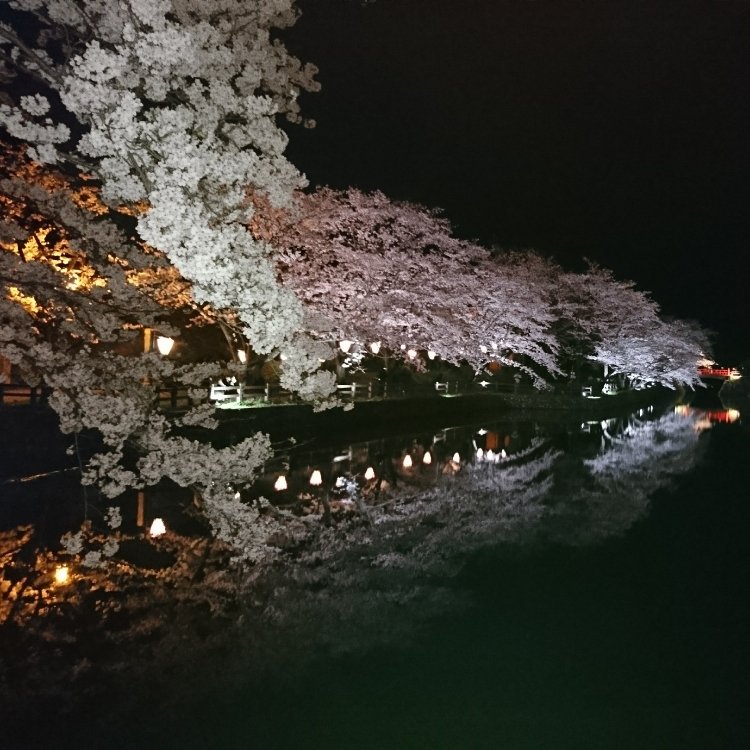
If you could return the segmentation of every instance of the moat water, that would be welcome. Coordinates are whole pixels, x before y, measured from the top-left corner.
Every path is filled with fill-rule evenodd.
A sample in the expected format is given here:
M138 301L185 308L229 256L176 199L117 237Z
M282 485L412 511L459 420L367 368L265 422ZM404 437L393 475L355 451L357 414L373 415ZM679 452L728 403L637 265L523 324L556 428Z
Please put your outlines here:
M589 421L520 418L399 434L326 450L313 444L293 449L269 466L256 491L268 494L280 470L287 473L290 509L310 506L310 470L322 465L333 523L319 547L285 552L269 575L244 588L239 604L223 589L193 598L190 587L211 588L210 574L185 585L168 581L150 601L148 583L134 587L119 577L106 595L118 599L103 629L96 626L105 600L72 599L58 606L88 606L91 611L50 622L49 609L38 606L21 617L18 606L1 627L2 650L0 747L299 749L405 749L732 749L750 746L750 432L737 411L668 406ZM34 526L38 539L55 537L73 511L61 512L47 496L31 498L37 520L4 506L5 566L22 564L8 552L14 523ZM382 496L364 495L363 471L372 466L388 477ZM373 507L384 505L370 525L354 522L362 498ZM123 504L124 526L134 523L135 504ZM102 577L77 584L102 589ZM68 501L60 483L60 508ZM151 569L169 570L168 560Z

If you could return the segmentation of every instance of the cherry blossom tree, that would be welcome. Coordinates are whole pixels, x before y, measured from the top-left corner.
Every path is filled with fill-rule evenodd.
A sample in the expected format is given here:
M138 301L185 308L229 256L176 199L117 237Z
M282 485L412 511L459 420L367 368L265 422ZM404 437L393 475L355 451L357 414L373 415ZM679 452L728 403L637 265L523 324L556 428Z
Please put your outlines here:
M17 68L41 81L41 91L0 105L0 120L10 134L31 144L30 156L41 162L67 162L89 171L101 181L103 200L109 205L148 206L137 217L137 232L143 241L160 250L191 284L195 301L234 310L253 349L264 354L283 348L288 360L285 385L315 397L329 394L333 383L327 373L316 373L321 346L307 342L301 334L301 308L293 294L278 285L268 245L251 237L244 228L253 211L245 198L248 185L261 192L278 206L305 180L283 155L288 139L275 120L278 113L303 123L296 100L301 90L316 90L314 65L303 65L288 53L271 31L291 25L296 17L292 0L270 0L249 4L233 0L136 0L103 4L95 0L13 0L10 7L35 14L40 33L30 44L8 24L0 24L0 46L8 68Z
M251 229L258 237L267 237L277 249L276 258L282 281L296 292L306 308L312 332L328 341L352 340L362 349L373 341L407 358L410 351L431 351L450 364L467 363L478 370L490 361L502 361L525 370L540 384L558 370L554 355L558 347L550 327L553 317L539 286L492 259L488 250L477 244L454 237L450 223L436 212L414 204L389 201L382 193L365 194L353 189L344 192L322 189L310 194L297 194L293 210L287 213L269 210L257 215ZM530 364L507 358L510 353L523 356Z

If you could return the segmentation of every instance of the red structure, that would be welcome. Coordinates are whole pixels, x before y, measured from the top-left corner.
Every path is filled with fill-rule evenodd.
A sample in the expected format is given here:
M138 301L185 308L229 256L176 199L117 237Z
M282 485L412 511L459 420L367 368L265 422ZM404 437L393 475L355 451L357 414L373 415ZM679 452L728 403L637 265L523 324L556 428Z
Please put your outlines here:
M698 374L700 378L714 378L727 379L731 377L739 376L739 371L733 368L710 367L702 366L698 368Z

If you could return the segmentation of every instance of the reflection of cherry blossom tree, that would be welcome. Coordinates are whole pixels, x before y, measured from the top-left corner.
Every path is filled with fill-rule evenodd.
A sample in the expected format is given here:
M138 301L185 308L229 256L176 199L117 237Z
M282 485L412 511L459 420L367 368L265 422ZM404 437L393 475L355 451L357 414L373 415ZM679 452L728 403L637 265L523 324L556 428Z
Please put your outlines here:
M277 533L275 553L258 558L242 577L226 565L232 551L223 545L171 534L154 544L175 559L171 566L141 572L115 557L85 574L94 585L86 586L82 577L68 593L53 587L48 576L55 561L44 556L37 561L37 573L28 572L28 552L20 554L30 535L0 535L1 585L6 580L25 581L28 597L13 607L18 588L12 589L8 607L0 609L0 616L21 626L11 632L19 653L50 654L57 665L62 648L87 650L95 642L107 648L107 658L83 668L76 662L81 683L93 689L123 689L123 701L129 702L134 679L159 685L164 675L192 674L183 687L195 690L195 674L205 675L205 687L212 690L217 673L222 682L266 681L269 672L288 672L320 652L359 650L412 637L421 621L464 603L450 581L478 549L493 547L515 548L551 540L558 544L597 544L626 531L647 513L651 496L700 461L706 441L695 429L696 417L672 412L657 416L645 411L644 415L609 421L563 451L557 448L554 434L536 436L523 453L499 461L469 461L456 465L456 474L433 473L429 485L404 482L389 488L368 509L368 520L358 514L330 529L299 520L297 530ZM97 602L99 617L76 647L63 643L75 619L74 602ZM63 663L58 673L67 679L50 682L36 660L19 674L33 687L49 694L71 692ZM37 599L47 602L47 610L32 606ZM128 675L126 688L116 675ZM183 688L173 684L169 695Z

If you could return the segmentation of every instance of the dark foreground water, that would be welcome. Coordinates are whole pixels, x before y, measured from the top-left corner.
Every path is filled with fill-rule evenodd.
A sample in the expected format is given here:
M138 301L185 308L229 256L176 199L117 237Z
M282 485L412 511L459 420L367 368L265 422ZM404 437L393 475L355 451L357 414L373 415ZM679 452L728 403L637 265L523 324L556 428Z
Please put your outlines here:
M59 686L45 695L14 696L6 725L0 724L0 747L315 749L570 748L743 750L750 744L750 433L741 423L711 423L703 413L669 411L586 425L508 424L488 434L508 437L507 463L463 458L455 475L435 469L434 481L395 482L410 499L337 547L335 538L319 544L331 552L290 563L258 586L257 602L223 616L228 636L223 641L213 620L196 644L185 632L143 635L142 650L156 655L158 675L140 667L129 674L127 660L102 677L102 691L79 673L97 674L95 667L80 661L80 633L56 644L48 679ZM5 649L5 689L25 689L16 660ZM99 657L111 659L119 641L111 637ZM397 447L378 446L400 461ZM127 638L122 648L138 647L138 639ZM135 625L130 621L118 625L123 633Z

